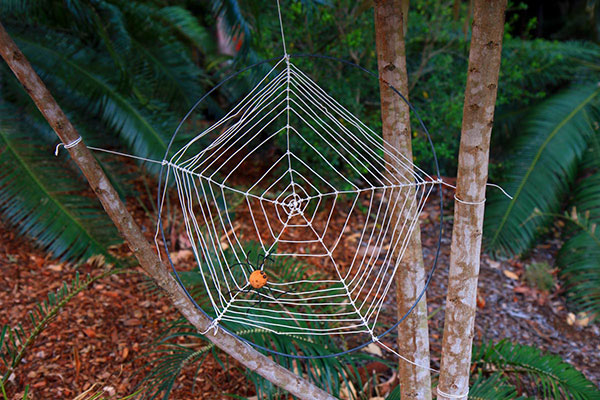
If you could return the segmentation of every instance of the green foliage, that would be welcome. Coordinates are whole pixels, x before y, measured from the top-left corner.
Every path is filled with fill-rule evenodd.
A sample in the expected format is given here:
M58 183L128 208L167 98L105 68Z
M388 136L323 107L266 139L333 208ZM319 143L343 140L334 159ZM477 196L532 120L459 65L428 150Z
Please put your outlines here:
M27 1L12 0L0 3L0 18L8 31L71 119L88 145L113 148L142 157L161 160L165 154L169 138L180 118L212 82L201 66L212 61L213 42L206 28L186 9L179 6L161 7L154 2L113 0L91 2L81 1L44 0L35 4ZM3 169L0 184L0 208L5 219L56 256L71 260L83 260L92 254L105 253L107 247L118 242L116 232L95 199L80 195L87 187L72 163L65 162L64 152L58 160L53 157L51 150L57 139L6 65L2 63L0 67L1 140ZM131 193L130 176L123 173L123 163L117 168L104 157L99 157L105 171L122 195ZM218 109L213 99L206 104L213 111ZM157 166L149 166L149 171L158 172Z
M212 354L222 365L227 362L215 346L186 321L178 320L168 326L143 357L156 356L151 370L144 378L141 384L148 398L168 398L178 377L186 367L192 367L196 375L207 355ZM369 357L354 353L347 356L312 360L305 362L286 357L277 357L276 360L285 367L304 377L330 393L337 395L342 387L349 388L351 381L357 388L360 379L356 369L360 362ZM329 335L276 335L264 329L254 329L242 324L228 322L227 327L238 335L251 342L283 353L309 356L341 352L339 346ZM282 276L276 276L276 280L287 281L297 280L306 274L306 266L298 262L276 258L271 274L275 276L275 271ZM202 293L203 289L202 271L197 270L180 274L183 282L201 306L205 303L206 309L210 308L206 295ZM254 384L259 398L276 399L282 394L276 386L251 371L244 371ZM307 282L297 289L300 291L315 290L314 283ZM256 244L249 243L247 249L256 254ZM307 324L302 321L279 321L283 323ZM296 307L287 306L287 310L292 313L299 311ZM254 312L250 318L257 318ZM283 326L279 330L286 331Z
M595 134L594 122L600 117L598 108L600 96L600 88L593 86L575 86L546 101L536 108L522 125L524 130L518 137L511 153L512 165L502 184L505 190L513 195L512 201L496 191L488 192L484 229L486 233L485 242L489 251L502 255L518 254L529 248L538 235L540 228L548 224L551 218L547 213L554 213L558 211L576 177L578 166L590 140ZM539 217L531 218L538 213Z
M578 310L588 312L597 318L600 314L600 237L597 227L600 222L600 145L598 140L600 135L596 135L582 161L580 171L580 178L577 182L570 200L572 208L570 213L566 213L563 217L569 224L565 232L566 239L557 257L557 263L561 269L561 276L568 290L568 298Z
M597 318L600 314L600 236L598 235L597 222L593 222L589 217L574 212L570 215L566 214L564 218L572 224L569 230L570 234L561 248L557 258L557 263L561 268L561 277L564 281L568 292L568 300L580 311L589 312L592 317Z
M57 160L47 157L51 147L43 140L44 134L40 131L50 129L41 127L28 121L20 121L8 115L15 114L14 108L5 105L0 107L0 162L3 166L0 172L0 209L5 219L14 225L21 234L37 238L38 244L56 257L67 259L85 259L95 254L108 254L108 247L118 242L115 228L102 209L97 199L81 195L87 186L72 170L63 168Z
M554 277L552 274L552 267L546 262L538 262L527 265L526 264L524 276L525 280L530 287L536 288L542 291L550 291L553 287L555 282Z
M467 70L469 37L462 32L464 20L454 21L451 8L435 0L421 0L411 4L406 44L410 99L419 112L432 136L443 174L455 175L461 125L464 88ZM519 135L521 122L540 101L554 94L567 84L594 80L593 76L598 73L597 63L600 53L598 45L582 42L561 42L538 39L528 40L507 34L503 46L503 55L494 132L494 147L497 153ZM297 1L282 8L288 53L318 53L350 60L372 71L377 71L372 10L368 1L343 1L332 4L306 4ZM381 128L378 82L361 71L338 63L309 59L295 60L329 93L375 131ZM278 57L282 51L276 8L270 4L257 10L249 5L244 23L252 25L252 49L265 58ZM416 134L413 140L413 152L416 163L432 172L430 147L413 115L412 124ZM510 162L505 162L493 170L500 172L510 169ZM516 25L519 21L513 18L510 22ZM301 145L296 151L305 150Z
M554 399L600 399L600 391L595 385L569 364L565 362L558 356L541 353L538 348L511 343L505 339L495 344L490 342L474 347L472 359L472 373L468 399L476 400L504 400L533 398ZM389 400L400 400L400 388L398 387L385 398ZM527 397L518 393L524 394L532 397Z
M560 274L565 283L571 304L581 311L587 311L596 316L600 310L600 262L600 239L595 229L600 220L600 169L599 156L600 90L595 84L587 87L574 86L555 96L536 107L534 112L525 119L524 132L509 149L510 172L504 174L506 181L500 183L514 197L511 201L498 192L489 191L484 225L485 241L488 249L498 255L509 256L527 251L546 230L554 219L561 219L569 222L562 232L564 243L557 258ZM569 204L571 212L562 214L565 204Z
M475 400L502 400L525 399L521 396L518 396L516 388L509 383L500 373L495 373L488 376L487 377L480 373L471 378L473 381L470 386L469 390L468 399ZM400 386L397 386L386 398L386 400L400 400Z
M509 383L502 375L501 373L495 373L485 378L482 373L475 376L475 379L470 388L468 399L477 400L501 400L524 399L524 397L518 395L516 388Z
M108 268L94 276L87 276L85 280L80 280L78 272L70 285L65 282L56 292L49 292L47 300L36 304L35 308L29 314L32 324L29 330L25 330L20 322L15 328L4 324L0 333L0 357L4 367L0 372L1 377L0 384L4 391L4 386L23 358L26 352L46 327L49 322L62 310L64 306L78 294L87 288L96 281L110 275L120 272L118 269L113 269Z
M507 386L507 382L513 382L520 388L536 398L571 399L600 399L600 392L597 387L582 374L569 364L565 362L558 356L541 353L538 348L511 343L505 340L496 344L488 343L474 349L472 361L475 369L479 373L487 372L498 377L493 379L502 379L500 387ZM505 387L501 393L508 396L512 393Z

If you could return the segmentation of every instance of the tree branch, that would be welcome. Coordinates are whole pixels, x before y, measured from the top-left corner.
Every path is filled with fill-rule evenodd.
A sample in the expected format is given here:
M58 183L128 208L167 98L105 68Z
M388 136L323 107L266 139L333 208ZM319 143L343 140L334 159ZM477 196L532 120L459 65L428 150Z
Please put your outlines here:
M205 331L210 324L210 320L195 308L194 304L190 301L143 235L106 176L84 143L80 143L68 149L71 156L83 173L111 219L114 223L145 271L168 295L173 304L190 323L200 331ZM18 79L63 143L68 144L78 140L80 136L22 53L0 23L0 54ZM334 397L276 363L247 344L221 330L215 334L207 335L208 339L247 368L301 399L335 399Z
M376 0L375 5L375 20L378 68L380 80L380 89L383 138L408 160L412 160L410 113L409 106L387 85L392 85L407 98L409 93L404 38L408 8L408 0ZM404 227L413 225L414 219L419 217L410 213L411 209L407 208L404 214L395 211L394 218L407 222L398 224L398 228L393 237L409 240L401 260L398 253L393 256L400 264L396 274L397 313L400 319L408 312L424 288L425 282L425 271L423 259L420 228L417 221L410 237L405 238L408 233ZM398 328L398 345L399 353L421 365L430 366L426 299L424 295L417 306ZM429 370L400 360L399 368L401 399L431 400L431 382ZM411 188L398 194L398 204L404 204L409 199L415 199L415 190ZM412 179L407 172L403 179Z
M438 388L438 399L467 398L469 383L469 373L476 306L477 285L479 270L486 183L488 172L489 150L499 75L506 0L475 0L471 43L463 113L463 119L459 155L456 196L446 308L440 378Z

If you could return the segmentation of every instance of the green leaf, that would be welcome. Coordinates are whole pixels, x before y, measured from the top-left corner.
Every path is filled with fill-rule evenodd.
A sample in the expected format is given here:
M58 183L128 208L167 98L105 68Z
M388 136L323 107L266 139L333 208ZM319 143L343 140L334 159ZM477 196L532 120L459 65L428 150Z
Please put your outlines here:
M592 143L583 160L580 174L582 178L578 181L572 196L570 213L566 214L564 218L570 223L564 231L565 241L560 250L556 261L561 270L561 277L564 281L568 292L568 300L580 311L584 311L596 316L600 315L600 230L598 226L600 222L600 147L598 135Z
M516 388L508 383L499 372L486 377L481 374L477 375L469 390L468 399L475 400L510 400L519 398L523 398L517 394Z
M104 124L117 133L133 154L143 157L161 160L167 148L167 137L175 123L175 119L165 111L166 107L162 106L156 102L149 104L155 109L152 114L132 98L119 91L118 82L114 82L110 64L105 64L88 50L75 45L76 39L67 36L46 32L44 39L35 39L22 32L12 34L24 53L50 87L53 92L59 94L58 98L61 103L63 99L83 112L91 112L98 116ZM69 56L73 51L77 54ZM47 44L48 38L52 42Z
M190 13L190 11L178 6L170 6L168 7L164 7L157 11L157 15L178 34L182 36L196 47L206 53L213 53L215 50L215 42L205 27L199 24L198 19Z
M474 349L472 362L476 368L484 371L503 374L520 383L520 387L533 387L535 398L552 399L576 399L580 400L593 399L600 399L600 392L597 387L582 374L569 364L563 361L561 357L543 353L537 348L513 343L504 340L496 344L488 343Z
M532 114L523 124L523 131L519 136L510 157L515 162L505 181L500 183L514 198L510 200L497 191L488 191L484 224L485 242L487 249L499 255L507 256L521 253L529 248L539 233L539 229L547 224L551 218L543 214L558 212L576 176L577 166L583 155L588 141L594 134L593 120L597 120L600 88L591 85L587 87L577 86L570 88L539 105Z
M69 260L82 260L96 254L108 254L108 247L120 242L116 230L94 197L80 195L86 190L86 186L76 174L69 169L63 167L61 159L50 158L51 147L36 136L35 126L8 116L17 114L16 109L0 104L0 144L2 148L0 155L0 163L4 166L0 171L0 210L3 216L21 233L34 239L36 243L57 257Z

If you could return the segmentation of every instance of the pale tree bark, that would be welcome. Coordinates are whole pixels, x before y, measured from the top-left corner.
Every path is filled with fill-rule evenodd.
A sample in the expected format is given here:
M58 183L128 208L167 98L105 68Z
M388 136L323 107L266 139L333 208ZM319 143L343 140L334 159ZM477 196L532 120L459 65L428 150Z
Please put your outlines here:
M186 319L200 331L205 331L210 325L209 319L199 312L185 294L144 236L98 164L84 143L81 142L68 150L72 158L80 168L108 214L138 260L144 270L168 295L173 304ZM80 137L78 133L54 99L28 61L0 24L0 54L4 59L63 143L72 143ZM250 370L257 373L288 392L302 399L335 399L335 398L266 357L247 344L220 330L216 334L208 333L207 338Z
M459 154L457 183L448 289L446 304L440 379L438 394L445 393L453 396L438 395L438 399L454 399L468 392L469 373L476 306L476 296L480 259L485 193L488 172L489 150L501 58L501 50L506 0L475 0L472 33Z
M378 67L380 79L380 89L383 137L387 142L408 159L412 160L410 113L409 106L387 85L391 85L408 99L408 80L406 64L404 35L408 9L408 0L380 0L375 2L375 19ZM396 274L398 316L403 317L417 299L425 284L425 272L423 260L420 229L418 223L412 233ZM424 295L414 310L399 326L398 337L399 354L422 366L429 366L429 347L426 299ZM431 382L429 370L400 360L399 370L402 399L431 399ZM406 206L404 214L394 216L410 221L419 216L409 214L411 209ZM404 204L404 198L414 198L415 190L409 190L402 193L399 204ZM406 235L406 232L395 232L395 235Z

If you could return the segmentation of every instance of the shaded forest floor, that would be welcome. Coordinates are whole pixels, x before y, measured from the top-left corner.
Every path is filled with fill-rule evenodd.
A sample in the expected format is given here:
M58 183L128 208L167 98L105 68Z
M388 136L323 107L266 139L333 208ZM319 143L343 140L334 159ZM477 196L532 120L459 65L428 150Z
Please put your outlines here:
M75 298L50 324L30 349L7 386L8 393L15 398L30 384L34 399L73 398L88 389L103 390L106 397L129 395L136 389L151 358L144 355L149 345L176 315L168 301L155 291L149 290L146 280L137 268L130 273L112 276L98 282ZM558 284L549 294L524 284L525 266L537 260L552 263L556 245L539 246L527 260L493 261L484 255L481 269L475 337L475 341L508 339L518 343L535 346L545 351L560 355L598 385L600 382L600 328L598 324L573 323ZM0 223L0 323L14 325L21 321L25 327L31 326L27 312L65 281L70 281L75 273L75 266L54 260L17 235L8 227ZM226 392L249 397L253 395L253 387L237 364L232 361L225 371L210 355L194 378L194 368L188 368L176 383L172 398L221 399ZM452 213L446 210L442 249L437 271L427 292L429 313L433 315L429 322L431 339L432 366L438 369L442 336ZM436 196L432 196L422 215L423 242L426 261L430 266L437 246L437 233L440 206L434 204ZM383 322L392 325L395 319L394 300L390 300L384 309ZM150 238L153 227L139 208L134 214ZM78 268L81 274L92 272L94 265L84 264ZM387 343L393 346L394 338L388 336ZM390 360L394 359L391 354L383 354ZM195 382L195 393L190 392Z

